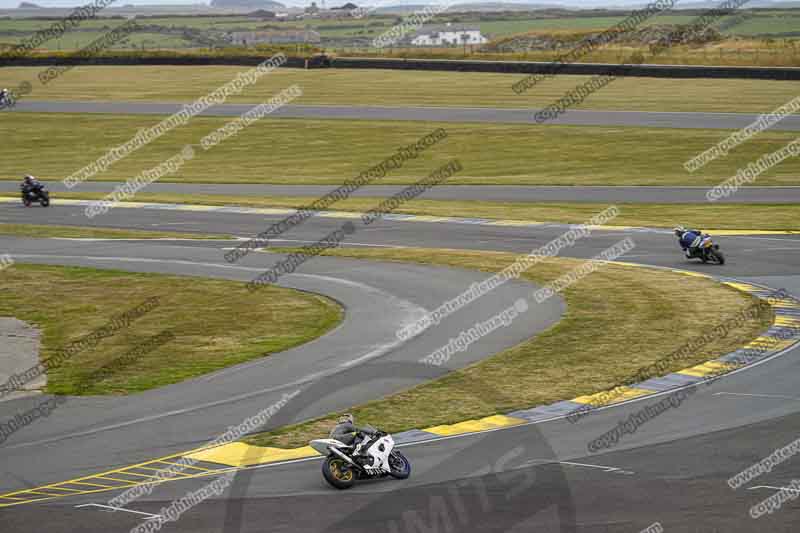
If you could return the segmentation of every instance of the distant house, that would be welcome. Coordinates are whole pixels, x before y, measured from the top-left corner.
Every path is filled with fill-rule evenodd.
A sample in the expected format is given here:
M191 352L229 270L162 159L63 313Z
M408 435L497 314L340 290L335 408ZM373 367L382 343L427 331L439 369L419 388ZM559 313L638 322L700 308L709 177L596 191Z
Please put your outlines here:
M448 46L470 44L484 44L488 42L488 39L482 35L478 27L472 27L448 24L446 25L434 25L424 26L410 36L410 41L412 45L419 46Z
M237 45L248 46L267 43L319 43L321 38L319 33L313 30L307 29L301 29L297 30L267 31L253 31L231 32L229 35L230 43Z

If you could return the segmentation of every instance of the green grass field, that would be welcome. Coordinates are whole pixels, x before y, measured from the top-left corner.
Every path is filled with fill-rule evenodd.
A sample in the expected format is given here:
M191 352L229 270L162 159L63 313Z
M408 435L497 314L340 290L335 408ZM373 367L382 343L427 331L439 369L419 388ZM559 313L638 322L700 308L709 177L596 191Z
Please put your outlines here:
M767 152L778 150L796 137L791 133L765 132L739 147L727 157L713 162L691 176L683 167L683 162L723 139L728 132L715 130L685 130L609 127L593 127L381 122L338 120L264 119L208 152L198 148L196 157L164 181L188 182L304 184L338 184L381 162L402 147L441 126L447 130L448 137L373 184L412 183L456 157L464 168L447 182L452 184L665 185L715 185ZM132 138L138 129L156 124L159 118L147 116L10 113L3 116L4 126L17 133L5 138L4 150L0 151L1 179L16 180L28 172L47 180L60 180L94 161L109 149ZM95 179L124 181L172 156L186 144L198 145L203 136L226 123L226 118L196 118L109 167ZM763 174L754 185L798 185L800 161L791 158Z
M518 96L510 87L523 76L510 74L341 69L280 69L261 78L257 84L230 98L229 102L261 103L292 84L301 85L304 94L293 103L317 104L454 106L520 108L543 107L562 97L565 92L588 80L587 76L557 76ZM37 74L43 69L35 67L0 67L0 85L14 87L25 80L34 84L30 99L71 100L108 100L189 102L206 94L233 79L247 67L222 66L166 67L80 67L72 70L44 87L37 81ZM620 78L586 99L579 108L637 111L768 112L797 96L797 83L789 81L693 79Z
M324 297L273 286L252 293L241 283L231 281L80 268L15 264L0 275L0 316L13 316L37 326L42 332L41 358L46 358L109 322L115 316L136 306L151 297L160 297L160 305L94 347L79 352L48 373L47 392L61 394L127 394L176 383L230 366L270 355L315 339L339 324L343 314L339 305ZM172 332L174 339L139 357L99 381L88 380L94 371L109 364L163 331ZM45 298L32 298L31 294L45 294Z
M323 19L311 17L297 21L261 20L257 18L241 16L223 17L205 17L201 16L185 17L156 17L145 19L145 24L167 28L188 28L198 30L228 31L235 30L252 30L266 26L279 29L296 29L308 26L319 31L323 37L359 35L362 31L377 27L387 29L397 20L398 15L372 14L365 18ZM505 14L494 14L494 21L491 14L482 14L479 20L472 20L467 24L479 26L482 32L490 37L503 36L524 32L538 31L542 32L604 30L624 20L627 15L589 16L555 16L551 14L523 12L514 18ZM744 9L742 22L723 29L724 34L750 36L755 35L766 36L800 32L800 11L796 10L753 12ZM22 31L33 32L47 27L52 24L53 20L14 19L0 21L0 31ZM687 24L696 18L698 13L679 12L661 15L643 22L642 26ZM114 25L118 20L99 19L81 22L80 30L100 29ZM447 10L434 21L457 20L462 17Z
M116 44L111 48L118 49L124 48L128 49L132 48L139 49L143 47L150 50L155 49L164 49L185 48L192 43L176 35L147 32L136 32L130 34L128 38ZM62 37L47 42L41 49L52 51L58 51L77 50L86 47L102 37L112 28L107 30L72 32L65 33ZM18 43L25 38L21 37L0 39L0 42L11 44Z
M478 22L482 32L495 36L505 36L517 33L537 32L605 30L624 20L624 15L614 17L571 17L486 21ZM789 33L800 34L800 11L795 10L788 12L778 12L746 13L741 23L732 25L728 28L723 26L722 33L726 35L749 36L777 36ZM688 24L697 18L697 15L680 13L658 16L643 22L640 27L671 25L675 26ZM712 27L719 27L718 23Z
M559 323L533 338L486 360L429 383L350 409L362 424L369 423L391 432L451 423L541 405L613 388L638 370L675 351L707 329L709 324L718 324L752 303L750 297L712 281L668 272L608 265L566 289L567 312ZM514 254L480 251L471 252L429 249L375 250L336 249L331 255L404 262L408 261L497 272L514 260ZM675 371L729 352L745 344L768 326L773 317L770 312L748 321L726 338L717 338L685 360L675 361L667 371ZM252 444L285 447L301 446L328 433L334 424L335 416L326 416L308 422L245 439ZM522 276L539 284L554 279L580 264L580 260L557 258L542 262ZM502 384L502 390L493 392L486 387L485 383ZM684 290L700 296L687 301Z

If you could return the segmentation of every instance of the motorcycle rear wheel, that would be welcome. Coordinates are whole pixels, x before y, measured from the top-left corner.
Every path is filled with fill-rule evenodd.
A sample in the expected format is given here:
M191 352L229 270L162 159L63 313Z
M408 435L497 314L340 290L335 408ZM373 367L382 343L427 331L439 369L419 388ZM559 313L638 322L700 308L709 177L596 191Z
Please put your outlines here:
M390 470L390 475L397 479L406 479L410 476L411 470L411 465L407 458L399 451L393 449L388 459Z
M347 464L344 460L338 457L330 456L324 461L322 467L323 476L327 482L337 489L343 490L351 488L355 483L356 478L355 473Z
M42 197L40 201L40 205L43 207L47 207L50 205L50 201L49 198L46 197Z
M721 251L717 250L710 250L709 255L713 257L716 262L721 265L725 265L725 260L724 256Z

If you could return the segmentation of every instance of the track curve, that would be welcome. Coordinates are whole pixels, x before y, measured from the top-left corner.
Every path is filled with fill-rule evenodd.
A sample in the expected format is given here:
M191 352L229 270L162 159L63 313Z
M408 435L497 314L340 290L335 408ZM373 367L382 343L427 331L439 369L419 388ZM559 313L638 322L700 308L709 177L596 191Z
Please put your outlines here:
M60 469L59 475L74 475L102 465L112 465L120 453L134 460L172 453L203 444L210 435L221 434L233 419L244 419L279 399L283 393L344 372L357 384L360 366L379 360L382 364L405 363L418 368L418 360L450 341L448 332L468 327L508 307L508 303L534 287L527 282L511 281L485 297L478 308L466 310L444 320L442 330L404 341L398 340L396 333L445 300L453 298L471 284L486 278L483 273L418 265L374 264L330 258L318 258L300 272L282 277L280 285L323 294L343 303L347 317L338 328L317 340L297 348L199 378L125 398L82 398L65 404L48 424L34 424L12 435L2 446L4 456L14 460L10 472L43 482ZM0 247L23 262L86 266L240 280L250 280L278 259L275 255L254 254L239 265L226 264L217 247L190 247L173 244L49 241L46 251L37 240L0 238ZM515 345L556 322L565 308L559 297L512 322L501 334L485 336L447 364L451 369L465 366ZM432 373L424 369L355 386L304 409L293 422L374 399L446 373L447 367ZM11 415L33 400L27 399L0 403L0 413ZM63 461L65 456L91 451L81 463ZM41 452L57 444L59 453L42 461Z
M752 531L755 524L746 516L749 506L773 493L766 489L732 491L726 484L727 478L794 439L792 428L798 417L797 378L800 350L795 349L702 387L679 407L661 415L655 423L645 424L611 451L594 455L586 444L653 400L636 401L601 410L575 425L559 419L505 429L492 433L440 440L407 448L415 469L413 478L404 484L368 484L344 496L323 487L315 460L253 470L238 500L216 499L196 509L195 518L182 520L174 526L182 531L220 531L234 523L238 531L262 531L267 513L271 531L367 531L377 527L412 531L438 523L445 531L445 512L453 528L482 524L481 530L528 530L524 524L536 524L536 531L637 531L657 521L678 531L691 531L699 517L709 512L715 517L714 526L733 531ZM353 237L363 245L449 247L527 252L564 232L564 224L532 228L470 227L428 222L422 232L418 223L382 222ZM732 261L712 272L784 288L800 296L800 238L742 236L720 238ZM137 250L162 259L193 254L209 263L221 263L221 243L186 243L176 249L174 243L52 241L45 253L39 243L7 238L0 240L2 247L25 258L62 262L77 249L110 257L134 259ZM685 263L668 232L652 231L597 231L563 255L587 258L629 234L639 246L629 261L706 271L710 267ZM86 510L68 510L61 504L46 504L33 510L22 506L10 514L10 524L22 531L35 512L40 523L56 524L66 513L86 531L121 531L136 524L138 519L116 513L106 516ZM271 223L270 217L221 213L161 212L158 224L182 223L193 231L226 232L243 236L253 235ZM198 484L189 480L165 484L134 508L151 513ZM152 228L152 215L132 210L116 210L97 225ZM287 243L318 239L338 223L321 219L311 219L285 236ZM86 225L76 208L29 211L43 223ZM773 530L787 530L793 523L791 509L770 517ZM792 473L790 468L762 479L766 486L781 486ZM318 259L312 263L340 270L364 267ZM195 266L190 273L208 275L207 266ZM13 213L14 206L0 206L0 216ZM17 448L15 460L25 461L25 448ZM225 510L230 504L238 507L233 515ZM75 499L75 503L91 503L91 498ZM41 468L59 468L53 461ZM341 508L354 510L343 517ZM720 456L720 445L730 452ZM522 486L524 494L511 497Z

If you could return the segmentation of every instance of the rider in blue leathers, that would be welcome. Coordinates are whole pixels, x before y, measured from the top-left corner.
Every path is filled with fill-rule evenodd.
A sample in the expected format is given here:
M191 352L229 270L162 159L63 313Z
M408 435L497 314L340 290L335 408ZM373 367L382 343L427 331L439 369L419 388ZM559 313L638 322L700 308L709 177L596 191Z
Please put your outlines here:
M684 251L687 258L692 258L699 247L703 239L703 233L699 230L688 230L682 227L676 227L674 232L678 239L680 245Z

